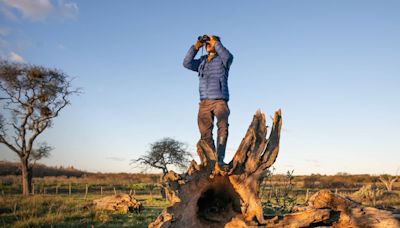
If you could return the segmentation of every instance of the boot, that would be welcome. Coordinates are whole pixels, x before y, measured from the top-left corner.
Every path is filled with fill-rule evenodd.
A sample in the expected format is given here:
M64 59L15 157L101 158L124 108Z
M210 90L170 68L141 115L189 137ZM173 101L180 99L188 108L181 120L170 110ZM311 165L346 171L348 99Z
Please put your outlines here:
M225 163L224 162L225 153L226 147L227 137L223 136L217 138L217 162L220 169L225 171L228 169L228 165Z

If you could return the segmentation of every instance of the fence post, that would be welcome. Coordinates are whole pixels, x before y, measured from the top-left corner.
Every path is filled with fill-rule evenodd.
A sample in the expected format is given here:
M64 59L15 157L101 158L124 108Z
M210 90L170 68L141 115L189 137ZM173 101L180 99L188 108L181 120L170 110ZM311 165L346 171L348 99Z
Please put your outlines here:
M306 194L305 202L307 202L309 198L309 190L307 187Z
M114 193L114 195L117 195L115 187L113 187Z
M132 189L130 189L129 195L132 195Z
M338 194L338 189L336 187L335 191L335 194Z
M373 192L373 198L372 203L375 208L376 205L376 195L377 187L375 183L376 182L374 182L371 187Z
M103 187L101 185L100 189L101 193L101 197L103 194Z
M60 186L57 185L55 190L55 194L58 195L58 187Z
M69 183L69 195L71 195L71 183Z
M87 198L88 190L88 184L86 184L85 193L85 200Z

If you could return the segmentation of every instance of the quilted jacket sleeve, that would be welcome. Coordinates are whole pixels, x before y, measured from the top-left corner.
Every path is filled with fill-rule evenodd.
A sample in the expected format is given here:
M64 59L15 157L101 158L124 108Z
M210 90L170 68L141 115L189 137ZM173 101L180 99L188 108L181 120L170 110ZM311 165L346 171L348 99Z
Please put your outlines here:
M231 65L233 60L233 55L220 43L222 42L216 41L214 46L215 50L217 53L221 58L225 67L225 68L229 69Z
M183 66L188 69L198 72L198 69L201 62L201 59L194 59L198 51L194 46L195 45L192 45L186 55L183 62Z

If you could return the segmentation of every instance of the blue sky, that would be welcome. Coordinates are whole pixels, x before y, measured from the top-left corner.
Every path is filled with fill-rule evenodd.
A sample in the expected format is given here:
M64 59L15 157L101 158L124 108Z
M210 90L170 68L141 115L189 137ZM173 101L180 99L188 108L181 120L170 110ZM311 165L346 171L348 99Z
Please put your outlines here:
M400 166L400 147L398 141L400 118L399 100L400 96L400 1L394 1L186 1L44 1L0 0L0 56L4 58L58 68L75 78L74 85L83 88L84 94L72 98L72 105L66 108L55 122L54 127L46 131L38 140L47 142L55 148L50 158L43 160L46 165L71 165L88 171L131 172L138 171L128 163L146 152L150 143L167 136L188 143L191 151L195 154L195 145L199 138L197 115L199 96L197 74L182 67L183 58L199 34L219 34L223 44L235 55L229 78L231 117L226 161L230 160L244 135L255 111L259 108L268 115L281 107L284 121L281 137L281 149L275 166L278 172L295 169L295 174L308 174L312 173L333 174L338 172L379 174L384 173L395 173ZM16 156L1 146L0 159L16 160Z

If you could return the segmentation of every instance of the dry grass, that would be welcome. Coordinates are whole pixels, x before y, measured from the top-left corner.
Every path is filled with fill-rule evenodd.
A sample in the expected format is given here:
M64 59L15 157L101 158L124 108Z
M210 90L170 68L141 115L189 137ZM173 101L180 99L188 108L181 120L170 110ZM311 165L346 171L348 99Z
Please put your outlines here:
M139 214L134 213L124 214L116 213L105 211L97 211L90 207L84 207L95 198L99 198L99 196L90 196L86 200L80 195L71 196L65 195L36 195L25 198L21 196L15 195L14 196L0 197L0 225L4 227L91 227L92 225L95 227L101 226L112 227L145 227L158 216L161 211L168 203L159 197L139 196L138 198L145 206L145 210Z

